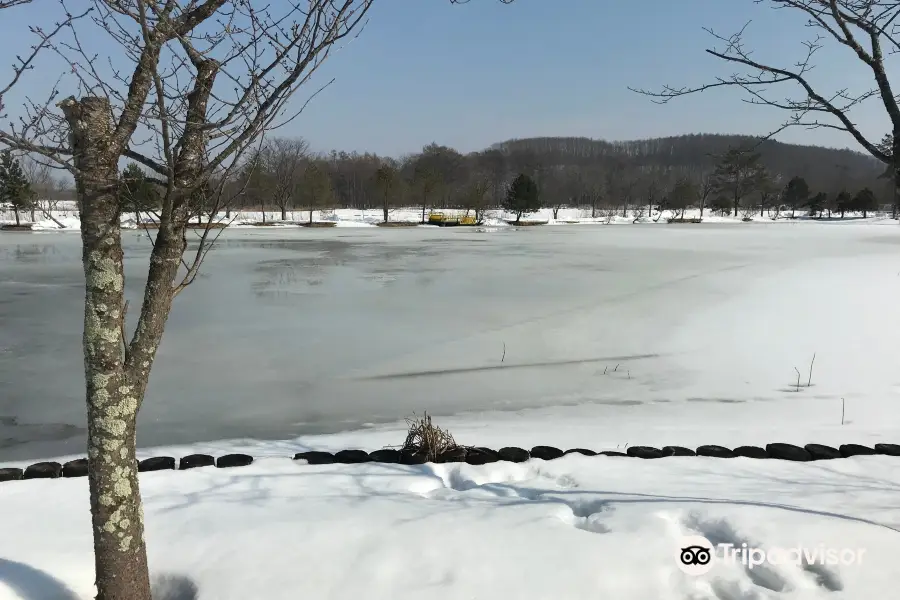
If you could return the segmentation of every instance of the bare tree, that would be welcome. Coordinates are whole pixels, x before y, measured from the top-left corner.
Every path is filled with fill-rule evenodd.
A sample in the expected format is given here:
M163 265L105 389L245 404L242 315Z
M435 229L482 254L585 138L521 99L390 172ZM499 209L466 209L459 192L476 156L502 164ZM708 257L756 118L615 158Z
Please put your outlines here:
M310 161L304 171L301 187L304 203L309 212L309 225L313 224L314 211L328 207L333 201L333 190L331 180L323 161Z
M698 175L695 182L696 199L699 205L700 213L700 219L702 220L707 202L714 189L714 180L711 172L705 172Z
M722 157L712 176L715 191L722 194L726 194L732 198L734 215L737 216L739 209L745 205L744 198L753 192L758 190L765 175L765 170L759 163L760 155L745 148L734 147L729 149Z
M411 183L413 187L417 188L421 195L422 215L421 219L422 223L426 223L426 212L430 203L433 201L433 194L439 190L444 181L443 176L438 165L435 164L434 157L424 154L414 162L412 179Z
M385 163L375 172L375 184L378 189L382 202L383 219L384 223L388 223L390 210L396 201L397 197L401 191L401 187L403 182L398 170L395 166L389 163Z
M767 208L771 208L773 204L778 204L783 186L781 174L772 174L767 171L762 171L758 182L757 191L759 194L759 214L761 218Z
M279 207L282 221L287 220L287 210L294 207L302 178L306 161L309 154L309 145L304 139L274 138L267 141L261 152L260 175L269 182L268 189L271 193L271 198L275 205Z
M53 169L49 163L33 156L25 156L21 162L25 176L28 181L34 197L30 205L30 217L33 224L36 220L36 211L38 210L47 215L47 202L53 190Z
M803 53L793 65L777 65L757 60L745 45L744 36L747 25L734 34L722 36L711 29L705 29L719 45L705 52L741 69L731 75L718 77L713 82L695 87L664 86L661 91L632 90L651 96L663 104L675 98L718 87L738 87L748 95L747 102L782 109L789 115L779 131L792 126L833 129L849 133L865 150L892 170L895 182L900 183L900 104L889 75L888 58L900 51L900 2L890 0L752 0L775 9L793 11L803 16L814 35L803 42ZM827 91L813 84L809 76L814 67L813 59L828 41L843 47L857 58L861 67L871 74L872 87L854 90L843 86ZM892 137L879 140L865 135L853 121L851 112L873 98L877 98L890 121ZM792 86L797 93L787 97L775 97L770 90ZM899 185L895 185L893 204L898 204Z
M285 115L288 100L322 63L333 46L352 34L363 22L373 0L306 0L258 10L249 2L178 0L95 0L80 13L61 13L59 22L50 29L34 28L39 41L15 64L11 81L0 85L0 99L35 66L38 55L62 56L67 77L44 103L28 103L20 120L0 130L0 142L12 148L38 153L71 171L79 198L86 292L83 342L86 386L90 502L93 526L97 597L101 600L151 600L135 449L136 419L174 298L193 281L215 238L208 227L197 233L197 249L186 257L188 222L198 204L216 204L217 194L208 186L213 173L238 163L241 155ZM123 155L151 169L163 191L158 232L153 242L143 302L130 339L127 335L118 164ZM133 63L128 74L109 68L105 59L88 54L79 41L87 36L108 36ZM53 105L65 86L78 92Z
M65 201L71 201L74 196L73 182L66 177L62 176L58 176L54 178L51 198L48 202L48 210L52 213L60 210L59 203ZM68 209L62 209L66 216L68 216Z

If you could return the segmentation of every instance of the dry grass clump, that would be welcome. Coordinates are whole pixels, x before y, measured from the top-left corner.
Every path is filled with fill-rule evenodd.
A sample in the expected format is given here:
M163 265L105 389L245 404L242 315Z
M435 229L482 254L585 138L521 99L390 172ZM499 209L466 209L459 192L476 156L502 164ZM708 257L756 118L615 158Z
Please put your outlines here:
M425 455L428 461L433 461L442 453L459 448L450 432L433 424L432 418L424 412L422 417L414 416L406 419L408 427L407 437L401 451Z

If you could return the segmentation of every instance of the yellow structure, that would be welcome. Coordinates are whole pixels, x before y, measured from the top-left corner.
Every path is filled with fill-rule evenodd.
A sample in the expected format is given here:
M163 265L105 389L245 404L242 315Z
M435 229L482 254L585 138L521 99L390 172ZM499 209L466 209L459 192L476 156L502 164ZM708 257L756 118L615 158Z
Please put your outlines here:
M478 223L474 216L459 216L447 215L441 212L430 212L428 219L428 223L433 225L444 226L468 226L477 225Z

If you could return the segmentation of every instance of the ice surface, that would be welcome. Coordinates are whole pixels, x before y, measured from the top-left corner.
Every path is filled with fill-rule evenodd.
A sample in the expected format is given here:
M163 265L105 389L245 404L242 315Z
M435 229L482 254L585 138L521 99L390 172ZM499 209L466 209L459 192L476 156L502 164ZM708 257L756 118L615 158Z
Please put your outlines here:
M747 412L764 416L768 427L789 431L798 419L822 427L835 425L843 396L852 425L866 431L897 427L900 415L893 407L900 396L899 351L893 340L900 316L895 307L900 287L900 229L862 224L704 225L700 226L546 227L484 233L468 229L413 228L390 229L228 230L193 288L177 299L141 414L141 447L241 437L273 439L392 421L424 409L437 415L569 405L618 422L638 421L643 432L662 414L683 420L699 414L713 437ZM84 411L80 347L82 298L79 238L70 234L0 235L0 460L82 452ZM136 314L149 241L137 231L124 233L132 317ZM796 366L804 385L814 352L813 386L796 391Z

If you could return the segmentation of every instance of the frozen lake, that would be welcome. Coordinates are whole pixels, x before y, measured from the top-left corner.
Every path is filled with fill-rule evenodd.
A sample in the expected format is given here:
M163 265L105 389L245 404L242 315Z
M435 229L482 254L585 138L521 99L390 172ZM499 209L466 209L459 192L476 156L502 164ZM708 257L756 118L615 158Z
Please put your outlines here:
M853 389L834 374L857 354L856 342L886 354L888 363L900 367L897 346L875 347L888 328L895 341L900 260L900 233L896 225L787 223L783 224L566 226L478 232L467 228L228 230L208 259L202 277L176 300L139 420L140 447L232 438L287 438L302 434L341 431L369 423L390 422L424 410L436 415L566 405L595 405L622 412L658 405L661 410L697 409L698 402L719 412L749 401L796 402L794 366L806 374L812 353L818 352L814 392L803 401L857 394L862 404L871 395L900 395L900 368L875 368L867 358L854 367ZM0 461L80 453L84 445L83 363L80 350L83 294L78 234L0 234ZM126 267L132 316L137 313L149 241L126 231ZM853 311L884 311L886 319L864 331L853 329ZM878 290L876 298L851 295L861 282ZM884 413L872 411L873 423L883 422Z

